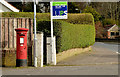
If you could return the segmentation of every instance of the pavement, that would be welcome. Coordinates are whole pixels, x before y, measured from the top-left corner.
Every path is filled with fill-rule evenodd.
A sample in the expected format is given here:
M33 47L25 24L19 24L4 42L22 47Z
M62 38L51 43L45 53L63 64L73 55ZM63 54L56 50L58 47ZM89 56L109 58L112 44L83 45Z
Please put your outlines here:
M107 44L99 42L96 42L92 47L92 51L85 52L77 55L75 55L69 58L63 60L56 64L58 65L54 66L38 67L37 68L33 67L22 68L18 68L6 67L2 68L2 74L5 75L117 75L119 74L118 67L118 54L116 53L118 48L116 47L119 47L115 44Z

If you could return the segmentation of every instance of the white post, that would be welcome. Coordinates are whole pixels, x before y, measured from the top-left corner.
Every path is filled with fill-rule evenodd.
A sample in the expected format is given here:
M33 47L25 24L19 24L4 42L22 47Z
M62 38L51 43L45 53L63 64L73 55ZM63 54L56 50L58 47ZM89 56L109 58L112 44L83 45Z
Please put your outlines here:
M34 66L37 67L37 62L36 49L36 40L37 42L36 33L36 0L34 0Z
M41 67L43 67L43 33L41 33Z
M52 53L52 55L54 50L53 49L54 49L53 46L53 21L52 14L53 14L52 10L53 12L52 7L52 2L50 2L51 10L50 9L51 15L51 46L52 48L51 47ZM53 56L51 57L52 59L51 58L52 62L53 64Z
M53 65L56 65L56 37L54 36L53 40L54 38L53 42L54 41L53 43L54 47L53 46L54 50L54 51L52 55L53 57L54 62Z
M56 56L53 54L57 52L54 50L54 44L53 31L53 17L52 19L53 11L52 2L50 2L51 10L50 9L51 15L51 49L52 55L51 59L52 57L51 61L52 59L52 64L55 65L56 65Z

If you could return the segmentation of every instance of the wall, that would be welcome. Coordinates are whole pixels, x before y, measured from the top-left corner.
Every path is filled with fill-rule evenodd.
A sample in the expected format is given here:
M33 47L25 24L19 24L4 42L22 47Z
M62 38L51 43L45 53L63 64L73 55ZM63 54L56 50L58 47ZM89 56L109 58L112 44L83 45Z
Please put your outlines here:
M12 11L0 3L1 8L0 6L0 12L12 12Z
M2 54L3 60L4 60L6 61L3 61L3 66L5 66L4 64L8 64L10 64L8 61L8 63L7 62L8 58L12 60L13 57L15 58L15 56L8 57L10 55L15 55L16 53L16 33L15 29L18 28L28 28L29 30L27 36L28 36L27 40L28 38L27 42L28 46L28 64L31 65L32 65L32 49L33 35L33 20L29 18L0 18L1 21L2 19L1 24L1 28L0 33L2 33L1 39L2 41L2 46L1 44L2 48ZM13 66L16 64L12 64L8 66Z

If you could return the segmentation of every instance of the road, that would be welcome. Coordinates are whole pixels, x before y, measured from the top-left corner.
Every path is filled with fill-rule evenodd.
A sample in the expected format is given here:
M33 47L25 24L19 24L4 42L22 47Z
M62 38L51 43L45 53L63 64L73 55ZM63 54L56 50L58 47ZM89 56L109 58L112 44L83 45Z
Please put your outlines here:
M97 42L92 46L97 47L105 48L111 51L118 52L119 46L120 48L120 43L114 42Z
M115 52L117 51L116 46L115 44L111 44L105 43L97 42L92 46L93 50L93 51L86 52L78 55L76 55L70 58L64 60L58 63L57 62L57 66L50 66L34 68L35 67L19 68L14 68L6 67L2 68L2 74L5 75L118 75L118 54Z

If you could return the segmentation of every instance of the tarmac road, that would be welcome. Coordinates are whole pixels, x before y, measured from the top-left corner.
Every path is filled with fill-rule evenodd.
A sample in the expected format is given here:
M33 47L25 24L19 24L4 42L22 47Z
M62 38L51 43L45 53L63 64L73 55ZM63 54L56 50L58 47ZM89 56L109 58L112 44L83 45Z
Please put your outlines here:
M1 74L6 75L117 75L118 73L118 69L117 65L113 64L115 65L107 64L109 65L93 65L79 66L55 66L57 67L53 66L55 67L51 66L42 68L32 68L34 67L30 68L13 68L15 69L11 68L5 68L3 69L3 73Z
M105 48L111 51L118 52L119 51L120 52L118 49L120 48L120 43L116 42L96 42L94 45L94 47L100 47Z
M110 44L107 44L99 42L97 42L92 46L93 50L93 51L86 52L81 54L77 55L74 56L64 60L58 63L57 62L57 66L50 66L34 68L35 67L21 68L11 68L6 67L2 68L2 74L5 75L118 75L118 54L117 54L115 49L111 47L115 47L113 46L115 45L111 46ZM110 49L109 46L109 45L110 45Z

